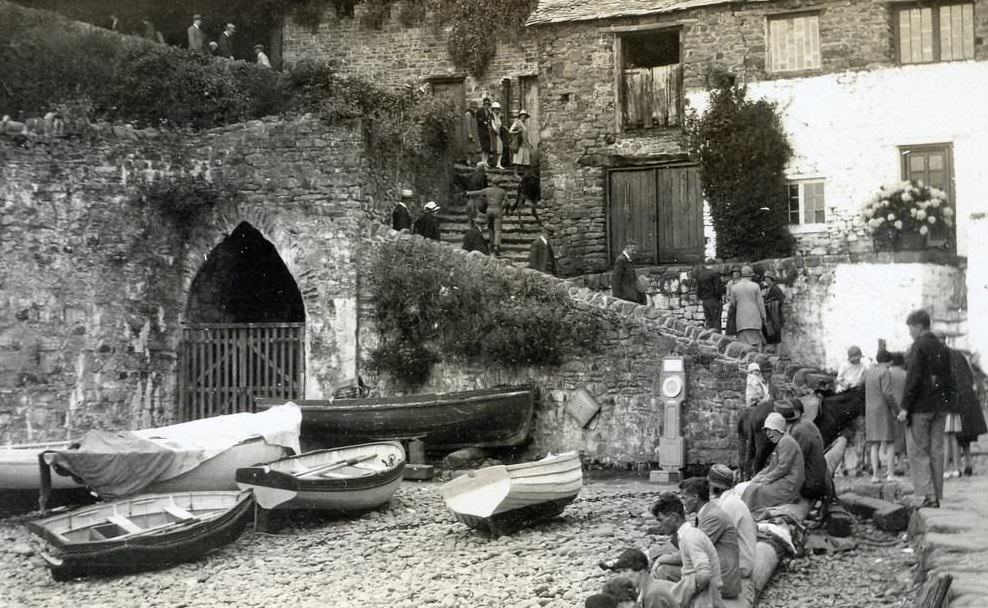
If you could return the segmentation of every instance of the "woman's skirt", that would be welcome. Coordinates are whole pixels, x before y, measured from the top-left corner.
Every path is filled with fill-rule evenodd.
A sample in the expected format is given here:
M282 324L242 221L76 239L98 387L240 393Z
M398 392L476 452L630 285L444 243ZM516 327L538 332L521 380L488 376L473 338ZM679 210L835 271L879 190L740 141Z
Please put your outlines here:
M956 413L948 413L946 416L944 432L947 433L960 433L962 430L962 421L960 415Z
M759 346L765 343L761 330L755 329L743 329L738 332L737 337L740 342L754 346Z

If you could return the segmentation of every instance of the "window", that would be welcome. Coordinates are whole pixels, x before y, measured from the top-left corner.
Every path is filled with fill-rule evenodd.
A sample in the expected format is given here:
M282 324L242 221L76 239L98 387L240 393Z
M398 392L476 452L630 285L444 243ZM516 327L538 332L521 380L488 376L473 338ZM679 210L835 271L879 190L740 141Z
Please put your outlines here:
M916 6L897 9L894 21L899 62L905 64L974 59L974 7L972 3L932 6Z
M952 192L952 157L950 144L934 144L929 145L901 147L900 152L902 160L902 176L903 180L921 181L925 184L942 190L948 194L949 200L953 201Z
M790 182L788 186L789 216L789 225L803 225L824 224L826 220L824 192L824 180L803 180Z
M815 14L801 14L768 19L769 54L768 59L768 71L773 72L781 72L821 68L821 61L819 31L819 16Z
M676 126L680 124L682 101L682 74L680 55L679 31L667 29L619 36L616 42L616 59L620 61L619 70L618 94L620 101L620 125L626 129Z

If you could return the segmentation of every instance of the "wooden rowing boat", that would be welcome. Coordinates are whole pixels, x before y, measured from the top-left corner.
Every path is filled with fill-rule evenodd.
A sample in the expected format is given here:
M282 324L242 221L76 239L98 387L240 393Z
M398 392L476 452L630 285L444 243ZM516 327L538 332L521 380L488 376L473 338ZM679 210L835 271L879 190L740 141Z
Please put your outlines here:
M236 539L252 516L253 499L250 491L207 491L143 495L117 501L98 504L29 523L29 529L46 540L54 551L42 554L56 581L94 574L117 574L157 569L183 562L191 561Z
M461 475L442 486L440 490L447 508L457 520L473 528L497 535L504 534L559 515L577 496L582 486L582 469L578 452L569 452L558 455L550 455L538 461L505 466L489 467Z
M335 449L320 450L278 460L267 464L239 469L236 473L236 481L239 488L253 490L257 503L265 509L317 509L333 511L351 511L375 508L389 501L400 484L405 463L405 454L400 442L390 441L364 444Z
M504 447L517 445L525 441L530 430L536 394L533 386L509 386L482 390L397 397L294 401L302 410L302 437L322 447L337 447L359 443L400 438L422 438L428 450L449 451L465 447ZM256 399L256 407L260 410L285 403L283 399Z

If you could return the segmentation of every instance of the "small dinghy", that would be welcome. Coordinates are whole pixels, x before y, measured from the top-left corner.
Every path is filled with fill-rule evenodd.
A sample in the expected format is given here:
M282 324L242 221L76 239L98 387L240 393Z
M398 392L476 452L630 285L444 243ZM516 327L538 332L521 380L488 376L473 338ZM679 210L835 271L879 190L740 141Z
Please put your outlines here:
M470 527L497 535L504 534L559 515L577 496L582 486L582 469L578 452L569 452L558 455L550 455L538 461L513 465L489 467L464 474L443 485L440 490L447 508L455 518Z
M396 441L385 441L310 452L261 465L238 469L236 479L239 488L253 490L258 504L265 509L316 509L334 511L350 511L374 508L388 502L400 484L406 460L402 445Z
M55 579L61 580L93 574L122 574L157 569L193 560L236 539L252 517L254 504L250 491L199 491L165 494L149 494L112 502L102 503L28 523L28 529L46 540L54 550L51 554L42 554Z

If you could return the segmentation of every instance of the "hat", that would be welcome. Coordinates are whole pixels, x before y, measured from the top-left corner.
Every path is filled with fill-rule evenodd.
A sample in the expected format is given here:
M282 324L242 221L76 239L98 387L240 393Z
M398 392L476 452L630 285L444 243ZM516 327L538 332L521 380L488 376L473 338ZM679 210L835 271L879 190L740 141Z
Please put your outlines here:
M433 201L430 201L425 204L424 209L427 211L436 211L440 209L439 205Z
M519 117L523 115L531 117L530 116L530 115L526 110L522 109L521 109L518 114Z
M860 357L863 355L860 347L852 345L852 346L848 348L847 353L849 359L853 357Z
M401 197L412 197L414 192L410 189L401 189L399 193Z
M741 277L749 277L754 276L754 272L750 265L744 265L741 269Z
M756 371L761 372L761 368L759 364L753 361L748 364L747 369L747 373L755 372Z
M710 486L724 490L728 489L734 485L734 473L729 467L723 464L716 464L712 466L707 475L707 479Z
M256 44L255 46L254 44L253 50L257 51L259 50L263 50L264 46L260 44Z
M777 276L771 271L767 271L763 274L764 278L769 278L773 280L777 280Z
M485 96L482 100L482 103L488 104L492 102L491 101L490 98Z
M776 412L771 412L767 416L763 425L763 429L770 429L775 430L781 433L785 433L786 422L782 415Z
M202 18L201 14L194 14L192 18L194 20L201 20Z
M501 109L501 104L498 102L493 102L492 107L492 109Z
M584 604L584 608L618 608L618 601L613 595L601 593L599 594L595 594L587 597Z
M617 559L609 563L603 561L600 565L601 568L615 571L628 569L640 571L643 570L648 571L648 558L641 550L630 548L623 551Z
M787 421L791 422L799 419L800 415L793 403L787 400L780 400L775 402L774 409L778 413Z

